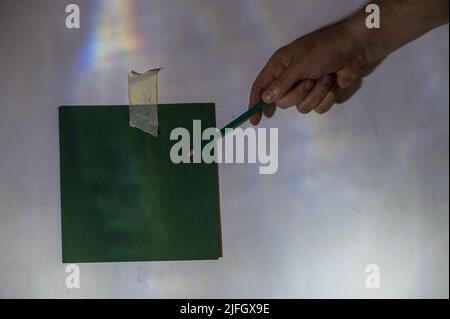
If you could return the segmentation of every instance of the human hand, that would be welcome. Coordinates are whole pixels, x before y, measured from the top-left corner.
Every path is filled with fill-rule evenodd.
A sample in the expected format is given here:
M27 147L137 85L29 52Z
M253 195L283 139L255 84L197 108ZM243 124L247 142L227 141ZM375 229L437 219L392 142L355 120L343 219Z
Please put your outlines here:
M306 36L298 39L276 51L264 67L253 84L250 96L250 106L258 103L261 99L270 104L264 109L264 113L268 118L273 115L276 105L282 108L287 108L295 105L299 112L306 114L313 110L320 114L329 110L335 103L340 90L348 87L364 74L376 61L370 61L363 46L358 37L354 36L345 23L339 23L322 29ZM255 125L260 122L262 115L260 111L249 120Z
M448 0L412 0L406 1L374 0L370 2L377 5L383 10L383 27L376 29L368 29L365 25L366 14L363 8L352 16L338 23L328 26L294 41L290 44L276 51L264 67L254 82L251 91L249 103L250 107L262 100L270 104L263 110L266 117L271 117L275 111L275 105L285 108L295 105L301 113L307 113L314 109L318 113L323 113L329 110L336 101L340 92L345 96L348 92L342 91L348 88L376 66L386 55L432 29L448 22ZM261 121L262 113L258 112L250 118L251 123L256 125Z

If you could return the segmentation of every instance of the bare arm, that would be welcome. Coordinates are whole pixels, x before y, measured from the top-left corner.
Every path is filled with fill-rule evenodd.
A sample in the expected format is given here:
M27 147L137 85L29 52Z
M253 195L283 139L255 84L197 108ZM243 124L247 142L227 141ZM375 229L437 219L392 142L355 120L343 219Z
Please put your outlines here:
M250 106L262 100L271 104L264 110L265 115L269 117L273 114L276 105L284 108L296 105L297 109L302 113L307 113L313 110L319 113L323 113L329 110L335 102L341 89L348 87L365 74L380 60L390 53L434 28L448 22L448 0L380 0L371 2L380 6L381 25L379 29L367 29L365 22L367 15L365 7L341 22L334 24L302 37L279 49L269 60L254 82L250 96ZM263 114L259 113L250 118L253 124L258 124Z
M351 33L358 38L365 48L369 56L370 60L377 60L383 57L417 38L430 30L448 22L449 0L379 0L371 2L380 6L382 20L380 29L370 29L363 27L367 13L363 10L359 11L345 22Z

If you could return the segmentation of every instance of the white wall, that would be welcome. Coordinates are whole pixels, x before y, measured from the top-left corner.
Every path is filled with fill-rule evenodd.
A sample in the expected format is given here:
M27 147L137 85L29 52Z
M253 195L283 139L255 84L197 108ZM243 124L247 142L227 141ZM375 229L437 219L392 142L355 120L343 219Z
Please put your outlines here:
M278 112L274 118L263 122L262 127L278 127L280 136L279 171L275 175L261 176L256 165L221 165L220 170L221 206L224 258L219 261L88 264L81 264L81 289L65 289L65 267L61 262L59 187L58 106L64 104L127 104L127 72L133 68L141 72L153 67L164 67L160 74L160 102L215 102L219 127L245 110L250 86L256 74L274 50L295 38L347 15L362 5L364 0L314 1L283 0L215 1L11 1L0 4L0 221L0 297L402 297L449 297L449 58L448 25L433 31L390 56L363 83L362 87L352 99L323 116L298 114L294 109ZM67 30L64 25L65 4L77 2L81 9L81 30ZM373 262L381 267L381 288L367 290L365 267Z

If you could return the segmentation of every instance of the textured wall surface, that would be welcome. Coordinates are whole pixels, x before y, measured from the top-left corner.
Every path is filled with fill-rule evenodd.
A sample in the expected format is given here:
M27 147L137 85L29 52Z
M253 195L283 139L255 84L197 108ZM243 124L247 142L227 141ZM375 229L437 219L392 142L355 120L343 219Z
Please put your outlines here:
M361 6L363 0L315 1L284 0L220 1L95 1L77 0L81 10L81 30L68 30L64 26L66 1L1 1L0 6L0 214L0 297L162 297L445 297L449 297L449 25L433 31L389 56L363 83L361 88L353 98L325 115L301 115L294 109L278 111L273 119L263 121L262 127L279 127L279 169L276 175L259 175L257 166L250 164L220 165L221 207L224 257L221 261L81 264L81 289L65 288L65 266L61 262L58 123L57 106L64 104L127 104L127 72L132 69L143 71L155 67L163 67L159 79L161 103L192 102L216 102L218 124L223 125L245 109L252 81L273 51L299 36L344 17ZM366 265L379 264L382 284L379 289L366 289Z

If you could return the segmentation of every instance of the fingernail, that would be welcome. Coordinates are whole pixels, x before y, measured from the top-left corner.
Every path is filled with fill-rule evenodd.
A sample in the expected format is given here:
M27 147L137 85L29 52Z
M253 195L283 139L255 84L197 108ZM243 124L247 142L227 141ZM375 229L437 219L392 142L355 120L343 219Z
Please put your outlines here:
M272 101L273 97L274 97L274 93L272 91L268 90L269 91L264 91L262 95L262 97L263 101L267 103Z
M323 85L327 86L331 84L332 80L332 77L328 75L324 75L326 76L322 77L321 81Z
M309 91L313 88L314 84L313 82L308 80L308 82L307 80L304 86L305 91Z

